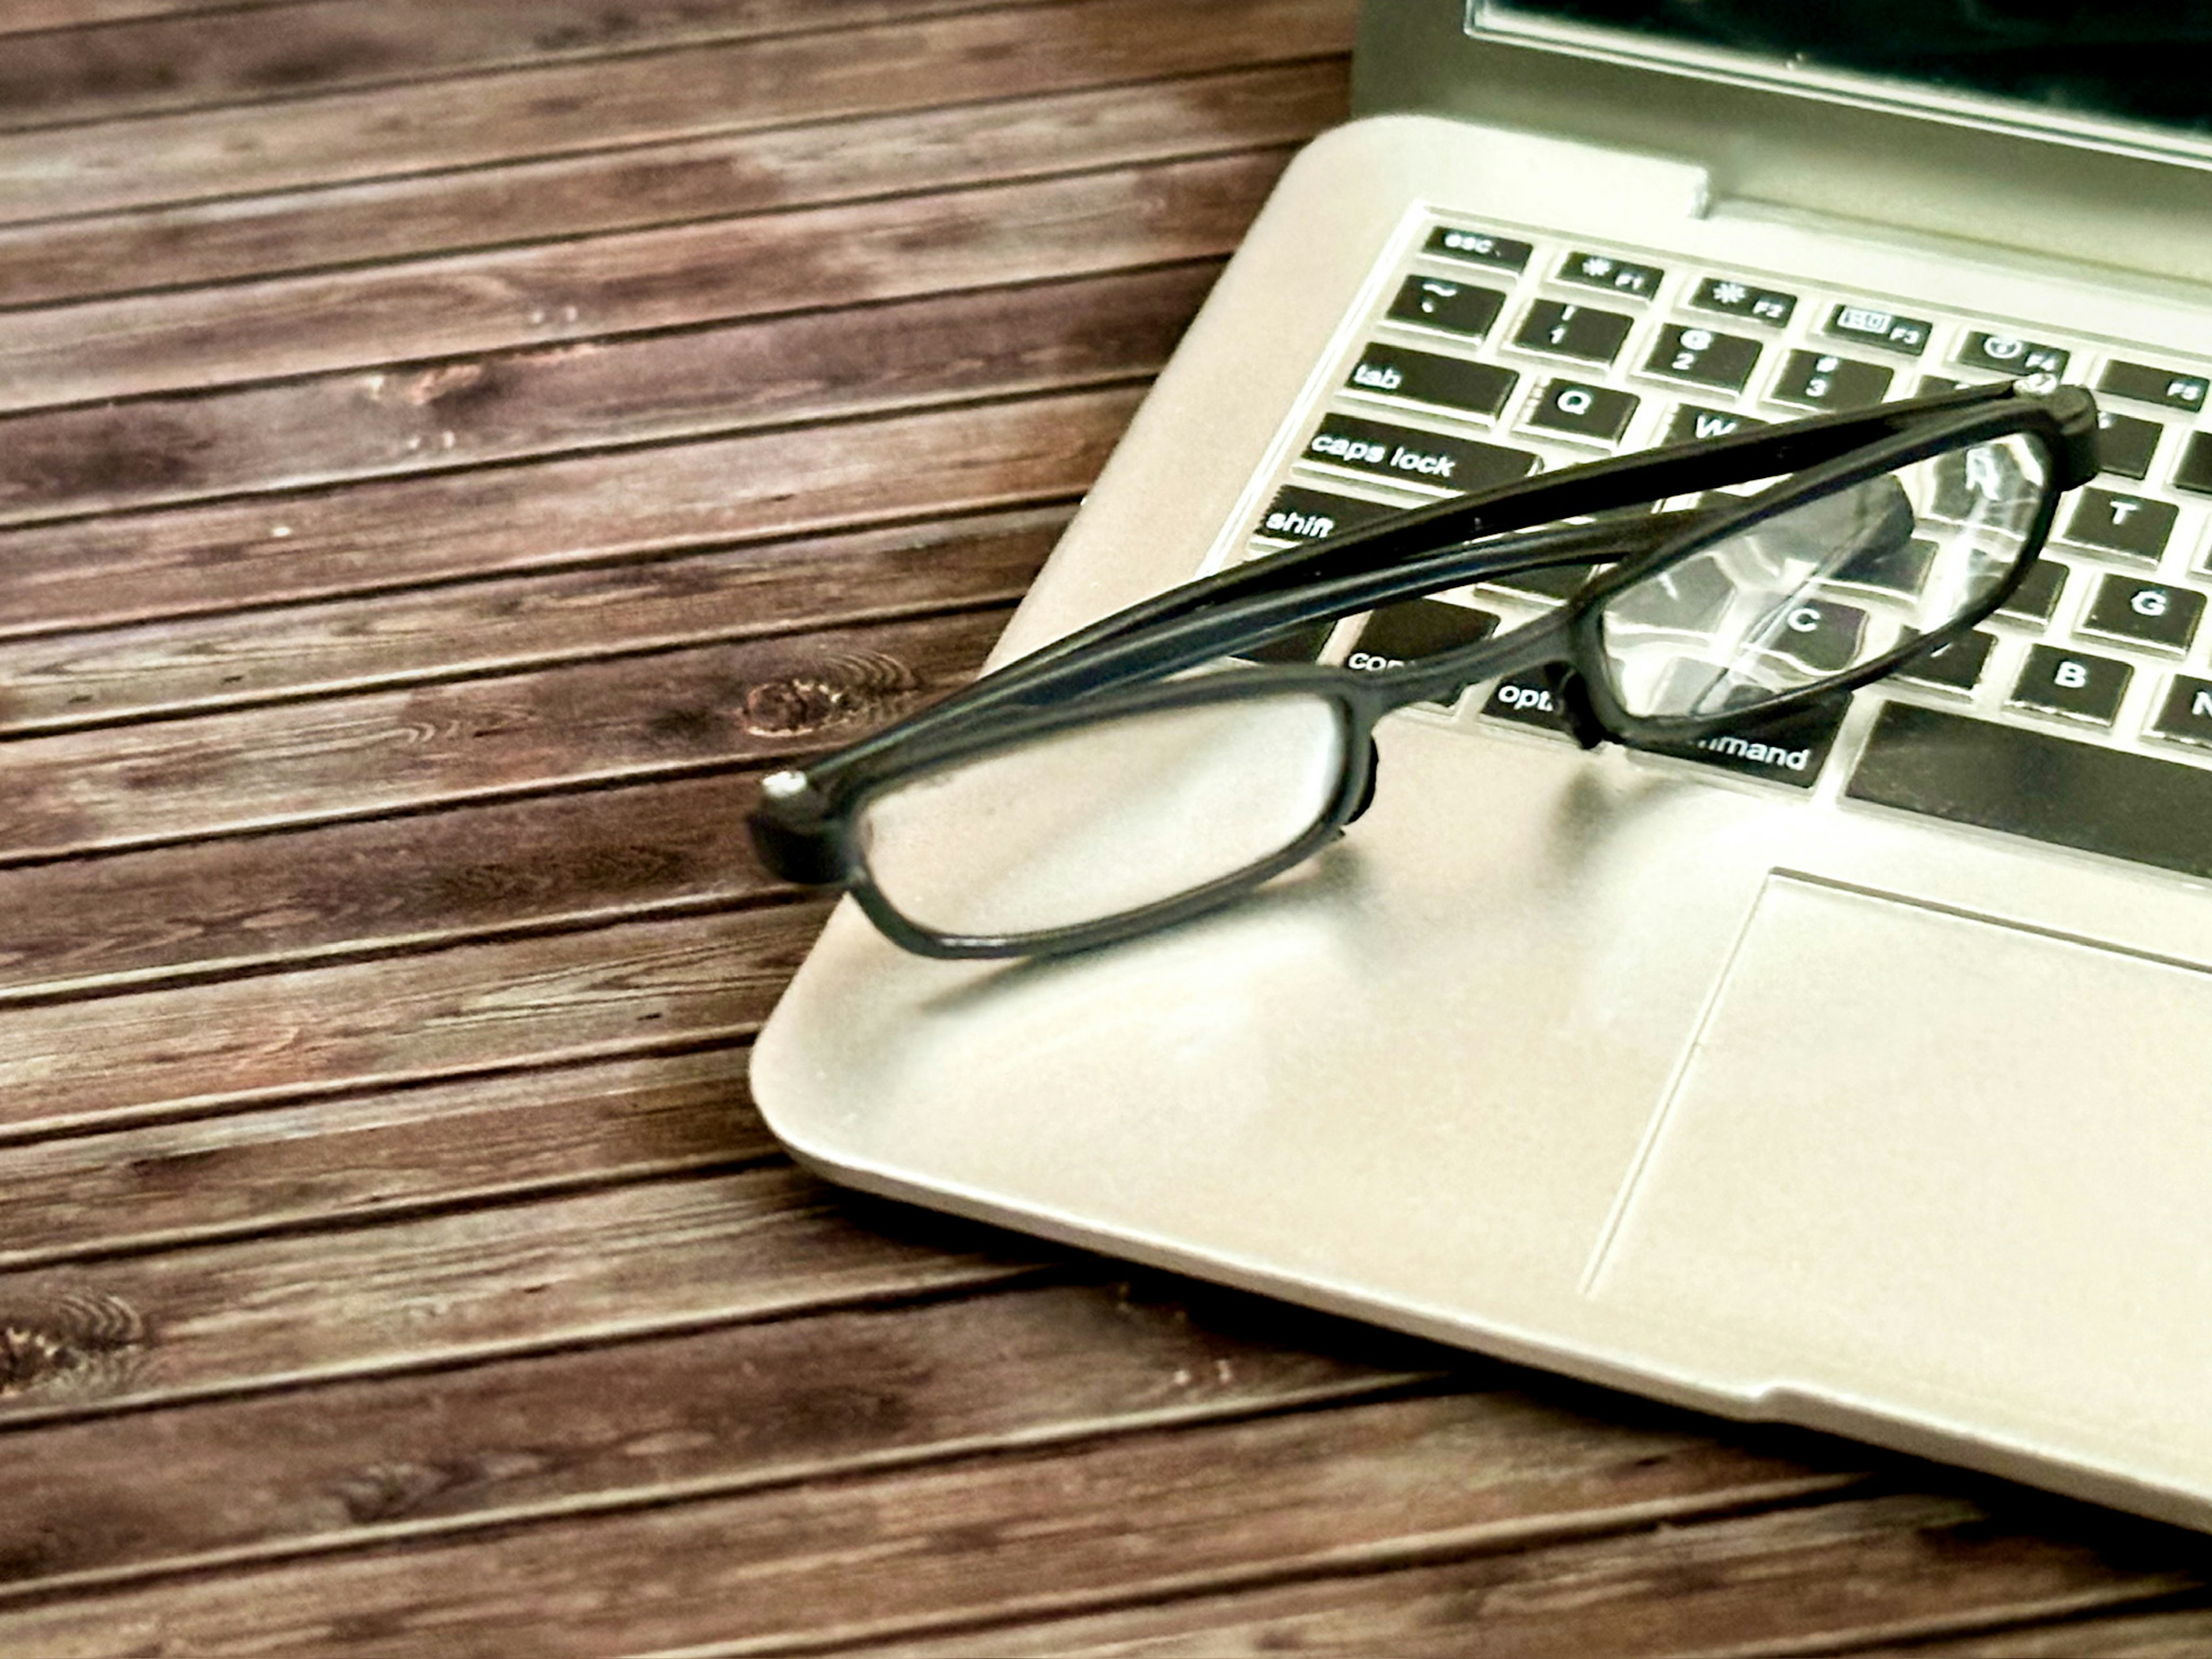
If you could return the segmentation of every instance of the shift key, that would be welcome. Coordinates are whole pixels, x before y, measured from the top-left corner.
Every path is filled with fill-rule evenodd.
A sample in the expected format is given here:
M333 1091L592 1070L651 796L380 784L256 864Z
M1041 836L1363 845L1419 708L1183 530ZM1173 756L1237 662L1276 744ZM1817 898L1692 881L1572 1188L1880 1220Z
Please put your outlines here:
M1850 798L2203 878L2212 877L2212 771L2036 731L1892 701L1883 708L1846 791Z
M1324 419L1305 451L1305 459L1346 467L1362 473L1433 485L1458 493L1522 479L1535 468L1537 457L1527 452L1348 416L1333 415Z

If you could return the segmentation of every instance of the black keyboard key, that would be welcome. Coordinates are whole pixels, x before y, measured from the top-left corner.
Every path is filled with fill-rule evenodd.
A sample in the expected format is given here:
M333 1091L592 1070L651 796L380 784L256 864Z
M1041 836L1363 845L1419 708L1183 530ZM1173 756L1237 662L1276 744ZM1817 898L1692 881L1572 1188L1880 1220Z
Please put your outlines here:
M1633 324L1631 317L1565 302L1542 300L1532 306L1512 343L1530 350L1561 355L1608 363L1618 354Z
M2174 505L2090 488L2081 491L2063 532L2064 539L2076 544L2154 560L2162 555L2179 514Z
M1887 394L1893 377L1891 368L1824 353L1800 350L1791 353L1771 395L1778 400L1820 410L1850 410L1880 403Z
M1959 636L1930 652L1913 659L1895 671L1899 678L1963 692L1972 692L1981 679L1996 641L1994 636L1978 629Z
M2177 675L2162 705L2152 719L2148 729L2152 734L2201 747L2212 747L2212 683Z
M1609 441L1618 441L1640 400L1627 393L1561 380L1552 380L1524 422L1529 426Z
M2128 665L2113 659L2039 645L2032 647L2009 699L2014 705L2109 726L2117 715L2133 671Z
M1291 665L1310 664L1316 661L1335 626L1331 620L1305 625L1234 653L1240 659L1257 663Z
M1516 273L1524 269L1534 250L1528 243L1486 233L1440 226L1432 230L1422 251L1428 255L1486 265Z
M1759 358L1762 345L1754 339L1723 334L1693 325L1670 325L1663 329L1644 367L1645 373L1663 375L1729 390L1741 390L1749 379Z
M1899 316L1883 308L1847 302L1834 307L1826 330L1832 336L1912 356L1919 356L1924 349L1934 329L1930 321Z
M2155 422L2105 410L2100 413L2097 447L2101 471L2140 481L2148 476L2163 428Z
M1535 468L1536 457L1528 453L1343 415L1326 416L1304 453L1307 459L1327 462L1374 475L1433 484L1463 492L1522 478Z
M1721 410L1684 404L1676 410L1664 439L1669 444L1705 441L1727 435L1748 428L1757 428L1767 422L1730 410Z
M1406 280L1386 314L1392 320L1437 329L1474 339L1486 336L1495 323L1505 301L1503 292L1437 277L1416 276Z
M2067 580L2067 566L2039 557L2030 568L2014 592L1999 607L1996 614L2014 620L2042 624L2050 621Z
M1566 732L1571 729L1540 669L1528 671L1501 679L1480 710L1486 716L1554 732Z
M1358 529L1397 513L1401 508L1289 484L1278 491L1253 533L1295 543L1313 541Z
M1875 543L1851 554L1832 574L1831 580L1839 584L1873 588L1906 596L1917 596L1937 551L1936 543L1917 538L1901 543Z
M1965 384L1959 380L1944 377L1923 375L1917 380L1915 396L1923 398L1944 394L1959 390Z
M1849 700L1839 697L1784 719L1741 726L1691 744L1654 745L1655 751L1701 762L1735 773L1807 789L1812 786L1832 747Z
M2206 605L2203 595L2190 590L2113 574L2103 578L2090 609L2080 624L2081 630L2178 652L2185 651L2192 641Z
M1959 362L1967 366L1989 369L2015 378L2048 377L2054 382L2063 375L2071 358L2068 349L1994 332L1978 331L1970 333L1959 352Z
M1787 324L1794 312L1796 296L1783 292L1761 289L1735 278L1707 276L1698 283L1687 303L1695 308L1747 318L1777 326Z
M1997 444L1984 444L1969 449L1948 451L1933 459L1934 486L1928 509L1936 515L1968 522L1993 514L2002 519L2002 505L2034 493L2038 484L2028 480L2017 452Z
M1519 380L1516 373L1493 365L1377 343L1368 345L1346 382L1346 390L1405 398L1486 417L1497 416Z
M2212 877L2212 771L2014 726L1893 701L1881 710L1846 793L1860 799L2200 877Z
M1603 289L1634 298L1650 299L1656 294L1665 273L1659 268L1623 261L1608 255L1578 251L1568 254L1559 272L1561 281Z
M1419 599L1378 609L1369 617L1344 665L1356 672L1379 672L1487 638L1498 627L1501 619L1492 613L1437 599Z
M2097 388L2102 393L2191 412L2200 412L2204 407L2209 384L2206 377L2122 361L2108 362Z
M1790 605L1763 646L1765 653L1811 673L1836 673L1846 670L1860 660L1869 619L1866 611L1828 599L1802 599Z
M2200 432L2191 434L2181 460L2176 468L2172 482L2177 488L2194 493L2212 494L2212 434Z

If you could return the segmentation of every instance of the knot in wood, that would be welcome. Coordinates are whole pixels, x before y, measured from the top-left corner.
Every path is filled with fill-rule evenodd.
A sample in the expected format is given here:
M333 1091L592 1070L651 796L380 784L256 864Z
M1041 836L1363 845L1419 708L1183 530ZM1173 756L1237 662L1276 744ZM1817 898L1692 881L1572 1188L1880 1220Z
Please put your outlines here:
M107 1393L123 1386L132 1374L149 1334L143 1316L131 1304L106 1294L71 1292L32 1303L0 1305L0 1398L37 1393Z
M810 673L796 674L754 684L744 695L740 717L744 728L753 735L783 738L808 734L838 726L879 724L901 710L920 689L919 678L907 665L879 653L860 653L833 659Z

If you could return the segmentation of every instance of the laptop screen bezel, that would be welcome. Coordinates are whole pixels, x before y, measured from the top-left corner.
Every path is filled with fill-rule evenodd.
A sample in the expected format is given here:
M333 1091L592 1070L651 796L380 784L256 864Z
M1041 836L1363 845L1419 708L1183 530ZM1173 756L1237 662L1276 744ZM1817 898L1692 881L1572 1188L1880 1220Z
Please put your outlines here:
M1613 28L1550 16L1510 0L1465 0L1464 32L1472 39L1493 40L1613 64L1805 97L1872 111L1914 114L1978 130L2059 142L2107 153L2212 167L2212 132L2199 133L2116 116L2098 116L1942 86L1739 52L1677 37Z

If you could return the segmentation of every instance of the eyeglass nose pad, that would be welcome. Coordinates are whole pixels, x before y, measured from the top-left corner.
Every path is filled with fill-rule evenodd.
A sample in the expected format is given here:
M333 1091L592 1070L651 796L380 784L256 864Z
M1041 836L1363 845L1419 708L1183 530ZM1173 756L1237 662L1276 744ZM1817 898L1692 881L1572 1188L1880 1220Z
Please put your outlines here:
M1607 740L1610 735L1599 720L1593 708L1582 675L1569 662L1559 661L1546 665L1543 672L1546 684L1570 734L1584 750L1592 750Z
M1358 802L1345 821L1346 824L1358 820L1366 811L1375 798L1379 766L1379 750L1371 735L1368 741L1368 763L1364 787Z

